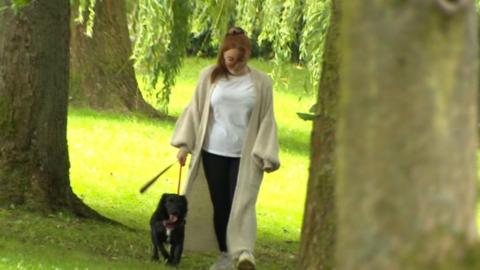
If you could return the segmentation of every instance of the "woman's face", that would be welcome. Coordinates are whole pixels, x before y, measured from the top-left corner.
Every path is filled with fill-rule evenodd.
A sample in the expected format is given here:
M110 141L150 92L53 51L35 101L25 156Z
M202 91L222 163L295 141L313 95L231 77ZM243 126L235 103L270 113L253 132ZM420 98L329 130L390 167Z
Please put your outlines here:
M224 61L227 68L229 72L233 75L239 75L243 74L248 71L247 70L246 66L248 57L246 55L242 56L242 54L240 50L235 48L225 51L223 54Z

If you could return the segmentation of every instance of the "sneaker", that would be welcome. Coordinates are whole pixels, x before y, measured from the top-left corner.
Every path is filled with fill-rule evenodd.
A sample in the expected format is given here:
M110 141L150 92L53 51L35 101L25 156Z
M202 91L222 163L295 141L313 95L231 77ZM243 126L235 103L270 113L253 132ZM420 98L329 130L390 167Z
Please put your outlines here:
M211 270L233 270L233 263L228 253L224 252L222 252L215 263L208 269Z
M254 257L252 253L248 251L242 251L239 257L238 258L237 266L237 270L254 270L256 269L255 265L255 261Z

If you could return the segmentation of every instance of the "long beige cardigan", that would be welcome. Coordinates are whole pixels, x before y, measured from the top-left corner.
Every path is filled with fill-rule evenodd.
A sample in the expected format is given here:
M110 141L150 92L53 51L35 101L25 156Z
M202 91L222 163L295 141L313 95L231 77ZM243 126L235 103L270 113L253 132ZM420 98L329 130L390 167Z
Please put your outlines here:
M250 68L256 91L256 101L249 120L244 144L240 161L237 184L227 229L227 245L231 256L237 256L243 250L253 251L256 238L256 213L255 206L264 170L276 170L280 165L278 154L279 149L277 135L277 129L273 110L272 81L267 75L253 68ZM205 136L210 108L210 100L214 84L209 81L213 65L202 70L193 98L178 120L171 141L171 145L184 149L192 154L186 183L181 193L186 195L189 202L188 223L186 227L185 248L189 250L206 251L219 250L214 231L213 218L213 209L201 160L201 151Z

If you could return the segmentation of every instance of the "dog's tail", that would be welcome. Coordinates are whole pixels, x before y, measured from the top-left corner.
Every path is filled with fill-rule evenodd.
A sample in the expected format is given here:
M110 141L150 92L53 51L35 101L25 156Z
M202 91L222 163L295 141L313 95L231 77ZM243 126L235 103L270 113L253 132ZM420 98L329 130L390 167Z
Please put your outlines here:
M176 161L169 165L161 171L161 172L146 183L143 186L140 190L140 193L143 193L152 185L158 180L158 178L171 168L176 162Z

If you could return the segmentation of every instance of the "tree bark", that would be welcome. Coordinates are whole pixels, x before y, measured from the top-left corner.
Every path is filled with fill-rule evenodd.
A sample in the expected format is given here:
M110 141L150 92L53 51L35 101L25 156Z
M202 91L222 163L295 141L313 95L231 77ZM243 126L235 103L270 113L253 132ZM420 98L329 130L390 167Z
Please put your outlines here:
M69 1L61 0L32 0L16 16L10 8L0 12L0 183L0 206L22 205L34 209L48 212L64 209L71 210L79 215L87 216L96 214L81 202L72 191L69 180L69 163L66 137L69 57L69 20L70 16ZM2 6L10 5L11 1L1 0Z
M338 41L339 33L338 25L340 13L335 0L333 0L331 10L330 25L327 33L325 46L324 59L322 66L322 73L317 98L316 112L311 139L311 157L310 170L301 240L298 269L307 270L325 270L334 268L334 259L336 227L335 190L336 181L335 166L335 133L337 117L337 105L340 79L338 75L339 69Z
M360 0L342 1L341 86L337 135L337 162L338 248L337 257L338 269L373 270L433 269L444 260L461 256L476 237L475 213L476 149L476 124L477 50L475 9L473 1L452 1L440 0L418 1L372 1L367 4Z
M157 111L144 100L138 87L133 66L133 61L130 57L132 53L128 30L125 4L124 0L105 0L96 2L93 34L91 38L85 35L85 25L72 21L71 54L71 65L70 104L102 110L107 110L123 112L138 112L157 117ZM71 13L78 17L78 8L74 7Z

